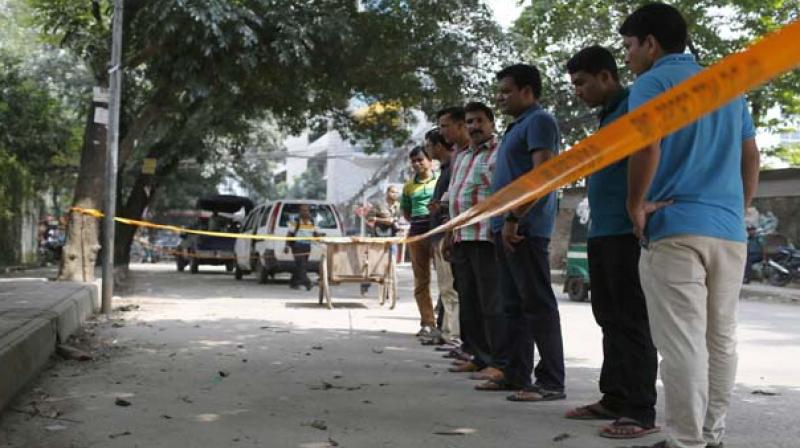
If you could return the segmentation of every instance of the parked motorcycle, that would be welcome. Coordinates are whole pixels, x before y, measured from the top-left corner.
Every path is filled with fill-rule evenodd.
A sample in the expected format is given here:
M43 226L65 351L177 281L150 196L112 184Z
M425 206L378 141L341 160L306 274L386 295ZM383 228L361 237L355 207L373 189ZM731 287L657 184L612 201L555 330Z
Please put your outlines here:
M770 284L776 286L785 286L794 280L800 280L800 250L788 247L784 247L779 249L778 253L773 257L768 260L768 265L769 269L767 278Z

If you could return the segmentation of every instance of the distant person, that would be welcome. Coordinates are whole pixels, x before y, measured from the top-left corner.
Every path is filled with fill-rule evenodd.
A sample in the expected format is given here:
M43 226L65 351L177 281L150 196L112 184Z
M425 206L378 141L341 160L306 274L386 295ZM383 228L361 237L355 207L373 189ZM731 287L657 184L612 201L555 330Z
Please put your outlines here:
M431 157L426 151L424 147L418 146L409 151L409 157L414 174L413 178L406 183L403 189L401 204L401 209L406 220L410 223L409 236L414 236L426 233L431 227L431 220L428 205L433 195L438 176L433 170ZM410 251L412 268L414 280L414 295L420 315L420 329L416 336L428 339L438 335L439 331L436 327L436 323L430 289L431 275L431 265L433 257L433 246L428 238L408 245Z
M650 333L646 304L639 277L640 247L626 209L628 167L628 159L623 159L588 177L588 200L591 213L588 235L588 259L591 290L591 304L594 317L603 334L603 359L599 382L599 388L602 395L599 401L572 409L566 413L566 418L584 420L615 420L614 424L604 427L599 435L614 438L634 438L658 431L655 422L657 355ZM611 52L601 46L590 46L576 53L568 62L566 67L577 97L589 107L601 109L598 116L599 127L606 126L627 113L629 91L620 83L617 65Z
M753 275L753 264L763 261L764 255L763 236L758 233L756 226L752 226L747 226L747 259L746 259L743 283L747 284L751 282Z
M311 241L305 240L296 240L288 242L284 250L285 253L292 252L295 263L295 268L290 281L290 288L297 289L304 285L308 291L312 288L312 283L307 274L308 262L311 250ZM308 204L301 204L299 208L299 212L297 220L289 223L289 231L286 236L301 238L310 238L325 235L317 230Z
M370 236L381 238L397 236L399 230L400 202L400 191L396 186L392 185L386 188L384 199L373 205L367 215L366 223ZM371 283L361 283L361 296L367 296ZM393 244L390 251L390 256L395 256L396 250L396 246Z
M219 216L218 212L214 211L208 221L208 230L214 232L219 232L223 230L224 224L221 217Z
M634 229L642 244L640 276L646 299L652 336L661 358L661 377L664 387L667 439L652 446L659 448L693 448L722 447L725 431L725 421L735 381L737 361L736 344L737 309L747 253L744 215L758 184L759 158L754 126L745 99L741 96L629 157L627 207ZM626 52L626 64L637 78L630 90L628 104L631 112L702 71L694 56L685 53L688 40L687 23L677 8L661 3L652 3L641 7L628 16L619 29Z

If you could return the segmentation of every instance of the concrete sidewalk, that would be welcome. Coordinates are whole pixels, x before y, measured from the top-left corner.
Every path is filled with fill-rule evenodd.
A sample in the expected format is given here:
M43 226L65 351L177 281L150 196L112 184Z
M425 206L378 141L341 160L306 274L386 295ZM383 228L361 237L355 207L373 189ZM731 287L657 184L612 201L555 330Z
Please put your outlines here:
M61 282L52 282L42 278L1 278L0 283L0 379L0 409L4 408L23 387L36 377L54 351L58 342L64 341L77 330L99 306L99 290L97 285Z

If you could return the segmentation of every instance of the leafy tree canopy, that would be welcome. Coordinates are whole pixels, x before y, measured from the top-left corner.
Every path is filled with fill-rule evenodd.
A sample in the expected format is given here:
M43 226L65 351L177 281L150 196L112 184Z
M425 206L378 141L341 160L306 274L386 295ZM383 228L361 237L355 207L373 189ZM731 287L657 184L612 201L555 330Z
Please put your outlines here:
M594 128L595 124L587 109L574 97L565 68L566 61L581 48L595 44L603 45L615 52L620 67L623 60L621 39L617 31L625 17L644 2L593 1L587 0L548 0L534 2L525 9L513 28L514 39L526 60L535 64L546 72L544 102L553 108L566 129L566 141L571 144L583 137ZM726 55L742 50L755 39L797 18L800 13L800 0L675 0L670 2L684 14L690 27L691 49L699 58L701 64L710 65ZM795 70L747 94L758 126L780 126L800 113L800 70ZM769 118L767 111L778 107L780 118ZM621 67L623 76L628 82L632 80L631 74Z

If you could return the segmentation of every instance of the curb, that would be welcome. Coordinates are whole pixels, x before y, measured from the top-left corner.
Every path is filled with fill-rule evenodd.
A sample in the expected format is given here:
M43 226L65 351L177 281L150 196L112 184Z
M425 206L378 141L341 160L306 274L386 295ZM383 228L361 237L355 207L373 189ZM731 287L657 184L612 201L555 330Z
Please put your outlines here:
M64 341L78 330L82 325L99 307L99 290L97 284L71 284L79 286L47 309L26 309L12 310L0 317L6 319L28 319L28 321L0 337L0 410L4 409L21 389L36 378L55 350L57 342Z
M800 289L791 287L777 287L758 284L752 285L743 285L741 289L740 296L741 300L755 301L769 303L794 304L800 305ZM564 277L564 272L559 270L551 270L551 276L552 284L563 285Z

